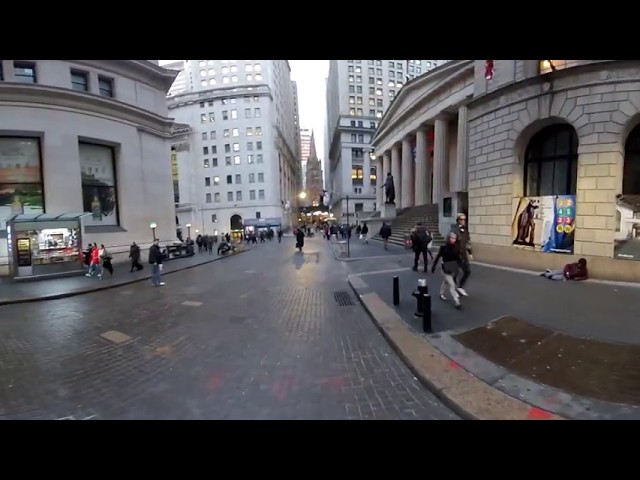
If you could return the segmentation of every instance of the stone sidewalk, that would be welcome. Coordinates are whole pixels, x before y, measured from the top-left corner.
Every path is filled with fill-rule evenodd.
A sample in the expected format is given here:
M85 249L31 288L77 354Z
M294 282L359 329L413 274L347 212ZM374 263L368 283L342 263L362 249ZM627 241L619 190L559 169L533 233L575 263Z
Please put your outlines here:
M411 262L403 259L395 262L396 267L383 272L363 272L350 276L350 283L382 331L390 324L396 329L406 328L411 336L404 334L401 340L391 339L398 349L410 348L415 358L405 358L415 371L424 359L441 357L447 376L454 370L462 370L459 375L472 377L467 387L481 381L479 389L485 402L486 387L493 389L495 405L507 405L504 395L523 404L501 413L500 409L473 411L483 402L470 406L464 398L456 399L471 409L466 412L474 418L552 418L558 417L591 419L602 418L640 418L640 412L635 405L624 405L583 396L572 392L593 391L605 394L595 385L580 388L571 374L573 370L585 370L566 363L570 361L588 363L597 360L588 356L606 351L610 358L601 358L601 364L624 365L631 344L640 344L640 325L636 321L639 302L637 288L591 282L552 282L536 275L475 265L467 287L470 297L463 299L463 311L456 311L450 302L442 302L438 297L441 275L414 273L409 268ZM423 335L421 320L414 316L416 301L410 295L419 278L426 278L432 297L432 335ZM490 338L483 332L500 329L500 319L506 316L517 319L519 323L541 331L540 342L519 350L506 342L514 335L523 343L528 342L526 334L509 332L508 328ZM533 365L546 361L547 368L559 369L558 375L552 379L556 386L538 384L536 376L548 381L549 376L531 374L526 378L515 374L509 369L519 361L519 372L526 371L519 356L528 354ZM632 394L640 396L640 385L633 384L631 368L627 367L627 380L618 377L618 386L628 394L629 388L638 389ZM399 307L392 307L392 278L395 274L400 278L401 300ZM475 342L467 340L467 344L475 345L475 351L460 344L460 333L474 331L483 339ZM546 343L556 343L554 350L539 348L536 358L534 346ZM435 380L427 375L425 382L442 390L439 377ZM503 366L492 363L486 357L505 358ZM593 375L583 380L593 382L594 378L607 379L604 374L599 377ZM579 349L579 356L569 354L569 348ZM628 344L624 349L610 347L618 343ZM539 358L544 349L549 359ZM560 337L566 338L566 345L558 343ZM564 364L557 359L567 356ZM501 357L492 352L502 351Z
M115 264L113 277L106 272L102 280L95 278L88 278L83 275L34 281L14 282L8 280L0 282L0 306L5 305L57 299L110 289L150 279L151 273L148 263L143 261L144 270L140 271L129 272L130 267L128 263ZM175 272L184 270L227 258L234 255L218 256L214 254L198 253L191 257L172 260L164 264L162 275L169 275Z

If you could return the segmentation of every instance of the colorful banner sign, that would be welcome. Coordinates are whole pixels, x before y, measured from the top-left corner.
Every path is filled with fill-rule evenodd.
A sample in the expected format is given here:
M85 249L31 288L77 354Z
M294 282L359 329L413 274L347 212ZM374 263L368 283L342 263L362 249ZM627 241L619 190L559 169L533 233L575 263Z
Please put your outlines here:
M513 245L542 252L563 253L573 254L575 227L575 195L561 195L559 196L525 197L514 199L513 208L513 220L512 225Z

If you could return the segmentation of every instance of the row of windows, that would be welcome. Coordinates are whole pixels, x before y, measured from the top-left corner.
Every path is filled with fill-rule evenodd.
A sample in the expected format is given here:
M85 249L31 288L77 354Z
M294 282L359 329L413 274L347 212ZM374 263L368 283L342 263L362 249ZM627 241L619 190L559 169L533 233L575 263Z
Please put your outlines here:
M237 103L237 97L224 97L219 100L222 105L235 104ZM252 103L250 102L259 103L260 101L260 96L243 96L244 103ZM215 99L213 100L209 100L205 103L204 101L200 102L200 108L205 108L205 104L208 104L209 107L212 107L216 101Z
M351 156L352 160L358 160L363 161L364 159L364 150L361 148L352 148L351 151ZM372 152L370 152L370 157L372 160L375 158L375 154ZM362 143L364 142L359 142Z
M256 64L245 64L245 72L262 72L262 65L258 63ZM231 73L237 73L238 69L237 65L226 66L226 65L221 68L221 72L223 75L227 75ZM209 68L208 70L204 70L204 69L200 71L200 76L204 77L207 76L215 76L216 72L214 68ZM201 68L204 67L200 64Z
M262 136L262 128L258 126L256 127L247 127L245 133L246 136ZM239 137L239 128L234 128L232 129L224 129L223 134L223 138L235 137ZM216 131L212 131L208 132L201 132L202 140L216 140Z
M248 184L256 183L256 177L257 179L257 183L264 183L264 173L260 172L256 174L254 173L248 173ZM213 185L210 177L205 177L204 181L205 183L205 187L216 186L220 185L220 176L213 176ZM226 175L226 185L234 184L234 175ZM237 185L242 183L242 174L235 174L235 184Z
M363 87L359 85L358 86L352 85L348 86L350 94L363 94ZM383 92L382 88L369 87L369 95L373 95L382 96ZM396 94L396 90L389 90L389 97L393 98ZM391 81L389 86L395 86L391 85Z
M14 61L14 80L19 83L25 83L34 84L38 83L36 64L28 62ZM70 69L70 85L73 90L89 92L90 88L90 76L88 72L74 69ZM114 97L114 79L105 76L98 75L98 91L101 96ZM2 67L2 61L0 61L0 81L4 81L4 75Z
M369 77L369 85L375 85L382 86L384 83L382 79L380 78ZM356 75L349 75L348 80L351 83L363 83L362 76ZM390 87L401 88L404 84L404 82L400 81L388 80L388 86Z
M352 143L367 143L371 140L370 139L369 135L359 134L352 133L350 138Z
M393 70L389 70L387 75L391 78L395 78L396 76L401 79L404 77L404 72L400 71L397 72ZM375 69L370 67L367 73L370 75L375 75L382 76L384 71L380 68ZM348 66L348 73L352 74L354 73L359 74L363 73L361 67L357 66L354 69L354 66ZM415 71L417 73L421 73L421 69L418 67ZM412 73L415 70L411 66Z
M350 126L364 128L364 122L361 120L355 121L357 120L351 120L350 122ZM370 121L369 124L369 128L375 129L377 125L376 126L376 122L372 121Z
M356 165L352 165L352 185L364 185L364 170L362 166ZM370 168L370 173L369 177L371 186L375 186L377 178L375 166Z
M369 111L368 116L373 117L375 116L377 118L382 118L383 114L382 110L369 109ZM364 115L363 110L362 108L350 108L349 110L349 114L352 115L362 116Z
M239 152L240 150L240 143L234 143L232 144L224 144L224 153ZM210 146L203 146L203 155L216 154L217 152L217 145ZM246 151L253 151L254 147L253 142L246 142ZM256 150L262 150L262 141L256 141Z
M383 106L383 100L379 98L377 99L371 98L368 100L369 106L374 106L382 108ZM354 104L359 105L363 105L363 97L357 96L359 97L351 96L349 98L349 104L354 105Z
M392 69L397 68L398 70L402 70L404 66L403 62L399 62L389 61L388 63L388 67ZM374 65L374 61L375 62L375 66L382 66L382 60L367 60L367 64L370 65ZM362 60L348 60L348 63L354 63L357 65L362 63Z
M199 62L199 66L200 68L204 68L208 65L209 66L214 66L215 64L215 60L210 60L206 61L204 60L200 60ZM230 64L235 64L237 60L220 60L220 61L223 65ZM261 71L261 67L262 68L260 64L255 64L255 66L253 67L255 71ZM251 71L247 69L252 65L246 63L245 68L247 71ZM231 68L235 67L235 65L232 65Z
M215 192L214 194L208 193L205 194L205 203L221 203L221 192ZM265 190L261 189L257 191L257 199L256 196L256 190L249 190L249 201L260 200L265 200ZM235 191L235 201L243 201L242 191ZM230 191L227 194L227 202L234 202L234 192Z
M261 118L261 110L258 106L253 109L249 108L244 108L244 119ZM223 121L232 120L238 119L238 112L235 108L229 111L225 110L221 112ZM215 112L210 112L207 114L203 113L200 117L201 119L201 123L211 123L215 122Z
M247 164L263 164L263 154L258 154L254 156L253 154L249 154L246 158ZM237 165L241 165L241 159L240 155L235 155L233 156L225 156L225 166ZM214 157L211 159L203 159L203 168L214 168L219 166L218 162L218 158Z
M236 83L240 82L238 76L234 75L230 77L226 77L226 76L222 78L222 84ZM247 74L245 78L246 81L262 81L263 78L261 74ZM212 86L217 84L217 80L214 78L209 78L208 80L204 79L201 80L201 86Z

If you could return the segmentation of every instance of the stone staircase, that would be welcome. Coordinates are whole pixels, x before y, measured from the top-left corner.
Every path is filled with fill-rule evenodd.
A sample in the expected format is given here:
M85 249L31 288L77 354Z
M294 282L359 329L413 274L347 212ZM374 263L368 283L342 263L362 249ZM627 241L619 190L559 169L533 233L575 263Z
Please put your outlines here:
M444 244L444 237L439 233L438 216L438 204L430 204L398 210L396 219L391 222L392 235L389 240L389 243L401 246L404 246L404 237L410 235L411 229L415 226L416 222L422 222L432 234L433 238L433 242L432 247L438 247ZM383 241L377 233L373 238L374 240Z

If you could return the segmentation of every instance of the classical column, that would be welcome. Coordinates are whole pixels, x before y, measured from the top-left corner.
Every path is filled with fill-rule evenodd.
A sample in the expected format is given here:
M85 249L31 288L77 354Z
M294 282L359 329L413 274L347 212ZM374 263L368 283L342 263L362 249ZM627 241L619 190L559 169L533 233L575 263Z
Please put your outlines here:
M440 204L447 185L447 151L448 147L447 140L447 121L441 118L435 119L434 144L434 152L433 195L433 202Z
M384 201L384 194L382 186L383 186L386 173L384 173L383 160L383 155L378 154L376 157L376 210L380 210L382 205Z
M400 145L397 144L392 147L391 156L391 169L392 175L394 179L395 195L395 200L396 208L403 208L401 199L402 197L401 168Z
M381 185L385 185L387 175L391 170L391 155L389 151L385 151L382 156L382 170L380 173ZM379 209L383 204L386 200L386 193L382 187L381 189L381 201L379 205Z
M403 139L402 144L402 199L401 203L403 208L414 206L414 197L413 193L414 187L413 162L413 155L411 138L408 136Z
M455 190L459 192L463 192L467 191L468 167L468 108L464 105L459 108L458 113L457 136L457 151L456 174Z
M427 175L428 171L427 150L427 143L426 132L421 129L416 132L416 152L415 175L414 191L415 193L415 205L418 206L431 203L431 174Z

